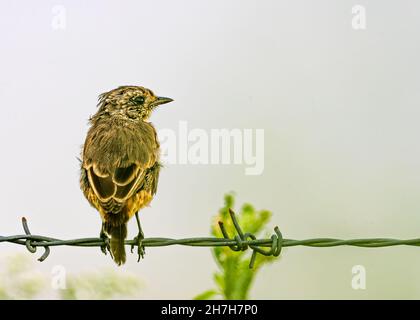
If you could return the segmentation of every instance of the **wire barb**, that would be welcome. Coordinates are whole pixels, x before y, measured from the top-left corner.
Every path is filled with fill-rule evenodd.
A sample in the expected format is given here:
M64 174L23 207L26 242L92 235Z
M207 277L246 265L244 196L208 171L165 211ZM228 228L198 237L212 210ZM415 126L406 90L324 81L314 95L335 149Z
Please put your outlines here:
M265 256L279 256L282 248L282 235L277 225L275 228L275 233L271 237L272 244L270 250L265 250L261 248L257 245L250 244L250 240L253 241L257 241L255 235L248 233L244 234L238 222L235 214L233 210L229 208L229 213L234 226L238 234L234 238L236 244L228 247L234 251L245 251L250 247L253 251L249 265L249 268L253 268L256 258L257 254L259 253ZM222 221L218 222L220 228L223 235L226 240L230 240L230 237L227 232Z
M35 253L37 249L36 246L33 245L33 241L29 238L25 240L25 245L28 251L32 253ZM26 235L31 236L31 234L27 223L27 219L24 217L22 217L22 224L24 231ZM37 260L41 262L43 261L48 257L50 253L50 249L48 246L44 246L44 252L42 256Z

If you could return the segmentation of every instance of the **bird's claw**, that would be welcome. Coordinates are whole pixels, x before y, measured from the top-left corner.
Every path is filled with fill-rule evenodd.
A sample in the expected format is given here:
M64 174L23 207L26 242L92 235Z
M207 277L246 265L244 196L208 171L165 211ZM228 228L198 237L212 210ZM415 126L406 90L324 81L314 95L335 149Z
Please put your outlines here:
M107 255L107 250L110 254L112 258L112 253L110 247L110 239L106 234L102 233L101 232L100 237L104 242L104 244L100 246L100 248L103 254L106 255Z
M137 244L132 244L131 247L131 253L133 253L134 246L137 245L137 250L138 258L137 262L144 258L145 252L145 248L143 244L144 236L141 232L140 234L133 239L133 241Z

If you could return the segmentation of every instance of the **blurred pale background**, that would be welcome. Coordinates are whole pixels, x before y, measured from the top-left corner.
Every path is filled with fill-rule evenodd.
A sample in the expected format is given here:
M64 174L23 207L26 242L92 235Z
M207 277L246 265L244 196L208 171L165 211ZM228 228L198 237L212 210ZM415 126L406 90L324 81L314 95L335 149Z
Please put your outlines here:
M420 89L419 3L415 1L238 1L154 1L2 1L0 5L1 72L0 77L1 204L0 235L21 234L20 216L28 217L32 232L64 239L97 236L100 224L99 217L83 197L78 185L78 157L87 129L87 118L95 112L98 94L123 84L146 85L158 94L174 98L175 102L158 110L151 119L157 128L178 128L178 121L186 120L190 128L265 128L265 172L260 176L246 176L241 165L167 165L161 173L158 193L151 206L141 213L146 236L188 237L208 235L211 218L222 204L222 194L233 189L238 195L238 203L247 202L273 211L272 227L277 223L286 238L335 237L341 238L378 237L420 238ZM257 278L251 296L258 299L331 298L420 298L420 249L405 247L374 249L344 247L323 249L297 247L284 250L280 260L264 268ZM148 249L146 259L138 264L134 255L122 269L138 275L144 285L138 298L189 298L212 286L211 274L216 268L209 249L183 247ZM69 273L113 267L113 262L96 248L56 247L39 268L48 274L55 265L63 265ZM367 5L367 29L356 31L351 28L351 7L357 4ZM367 272L367 290L353 290L351 286L353 265L364 265ZM66 11L66 29L57 31L51 27L54 5L63 5ZM1 243L0 253L25 252L23 247ZM130 237L136 233L133 220L130 225Z

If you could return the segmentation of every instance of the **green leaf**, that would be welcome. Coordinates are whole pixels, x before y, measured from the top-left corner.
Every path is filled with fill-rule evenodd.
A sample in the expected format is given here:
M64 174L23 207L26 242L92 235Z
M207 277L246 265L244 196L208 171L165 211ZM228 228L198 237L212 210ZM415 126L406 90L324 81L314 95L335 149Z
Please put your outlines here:
M208 300L219 294L216 290L208 290L198 295L193 298L195 300Z
M223 274L219 273L214 273L213 278L215 282L219 289L223 292L225 291L225 280L223 276Z
M249 269L248 265L252 254L252 250L240 251L234 251L227 247L215 247L212 249L214 259L218 265L220 271L214 274L214 281L218 290L209 290L196 297L203 297L212 296L215 291L225 299L248 299L249 293L257 273L261 266L274 260L274 258L258 255L253 269ZM266 225L271 217L271 212L267 210L256 210L253 205L246 203L236 215L239 224L243 232L253 234L257 237L266 230ZM229 193L224 196L224 205L214 218L211 229L211 235L218 237L223 237L222 233L217 222L222 222L229 237L232 238L238 234L236 230L229 214L229 209L234 209L235 198L233 193Z

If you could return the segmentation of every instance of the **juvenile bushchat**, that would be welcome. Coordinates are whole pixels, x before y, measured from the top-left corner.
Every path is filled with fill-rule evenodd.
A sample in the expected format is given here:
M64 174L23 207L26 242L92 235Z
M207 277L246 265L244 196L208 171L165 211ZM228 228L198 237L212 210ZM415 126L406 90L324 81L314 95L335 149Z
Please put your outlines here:
M135 240L138 247L138 258L143 257L144 253L144 247L142 241L144 237L138 214L139 210L148 205L157 191L159 172L161 165L159 160L160 152L156 131L152 124L148 120L152 112L157 106L173 101L169 98L156 96L151 90L140 86L121 86L99 96L98 110L89 120L91 126L88 132L82 151L80 185L85 196L91 205L98 210L102 221L102 225L100 235L105 244L100 249L105 253L109 251L114 261L119 265L124 264L126 260L126 256L124 243L127 236L127 223L135 214L139 231Z

